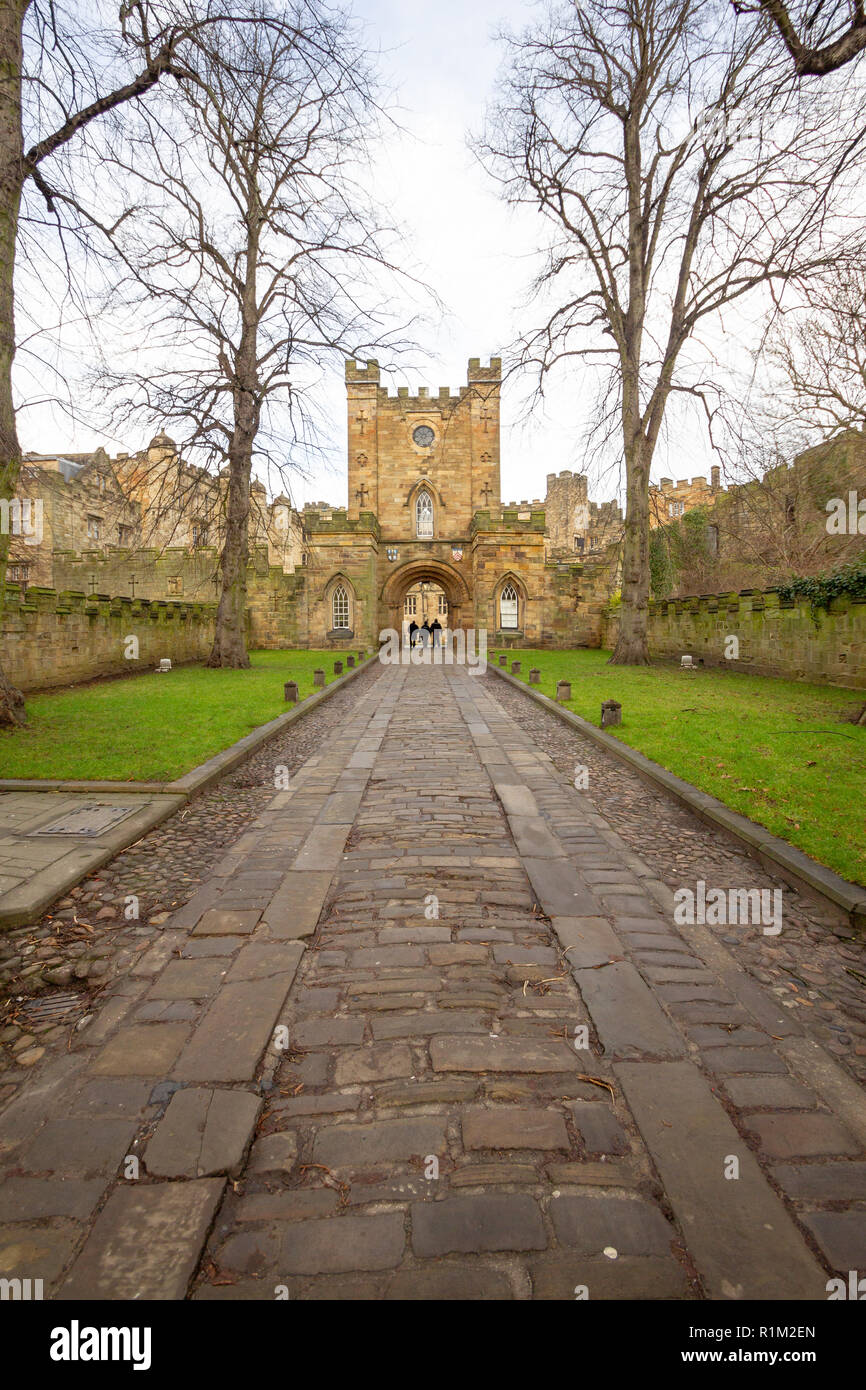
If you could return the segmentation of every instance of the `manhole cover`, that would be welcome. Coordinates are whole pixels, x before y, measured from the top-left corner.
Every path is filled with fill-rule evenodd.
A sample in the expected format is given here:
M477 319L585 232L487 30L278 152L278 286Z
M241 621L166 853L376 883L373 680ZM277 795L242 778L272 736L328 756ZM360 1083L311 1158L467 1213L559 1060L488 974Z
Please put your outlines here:
M71 1018L77 1013L82 1013L87 1006L87 998L80 993L67 991L50 994L23 1002L18 1012L24 1016L28 1024L33 1025L44 1023L58 1023Z
M110 829L134 811L134 807L120 807L95 803L84 805L33 832L36 835L96 836Z

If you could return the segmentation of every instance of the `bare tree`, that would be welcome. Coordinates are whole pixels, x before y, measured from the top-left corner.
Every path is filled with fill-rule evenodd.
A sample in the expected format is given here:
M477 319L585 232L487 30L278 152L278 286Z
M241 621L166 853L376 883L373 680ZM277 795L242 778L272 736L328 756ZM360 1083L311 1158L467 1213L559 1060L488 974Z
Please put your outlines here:
M823 102L803 89L770 36L714 0L588 0L558 5L539 27L506 41L511 58L479 152L510 201L536 207L552 229L546 261L534 287L545 317L518 345L522 362L536 371L541 386L550 371L573 358L598 362L610 372L601 391L615 417L626 477L626 516L623 549L622 621L613 663L646 664L649 579L649 476L670 398L690 396L711 416L713 401L698 372L698 329L755 290L770 291L828 259L827 231L835 181L861 149L861 129L847 129L823 84Z
M292 0L279 26L223 29L218 45L199 47L197 81L142 112L132 145L110 159L121 189L133 178L149 188L149 200L117 233L126 273L114 292L114 305L134 312L144 346L136 349L134 366L106 364L102 377L114 399L115 419L145 415L178 425L185 456L203 458L206 468L227 472L228 484L220 564L222 580L210 666L248 667L244 632L249 554L250 485L254 462L285 470L317 434L311 405L316 379L334 359L397 343L388 328L394 294L385 305L378 273L399 274L382 249L385 237L360 181L369 139L379 116L368 57L349 18L312 0Z
M866 263L860 257L843 260L830 275L815 278L811 287L808 306L776 318L770 340L770 355L778 374L770 410L773 420L805 434L824 436L855 427L866 428Z
M826 75L853 61L866 47L866 11L861 0L841 0L828 5L819 0L795 0L790 5L781 0L760 0L754 5L734 0L734 7L739 12L759 11L769 17L781 37L799 75Z
M16 348L15 319L15 270L20 228L28 198L37 197L60 232L64 213L73 210L97 228L100 222L93 209L84 208L79 192L63 167L63 159L98 127L144 97L168 74L181 81L188 80L190 55L204 35L230 18L231 0L221 6L214 0L126 0L120 7L106 0L67 10L61 0L0 0L0 500L14 498L22 463L16 423L13 371ZM0 724L21 724L24 719L24 700L0 669ZM0 607L10 538L0 530Z

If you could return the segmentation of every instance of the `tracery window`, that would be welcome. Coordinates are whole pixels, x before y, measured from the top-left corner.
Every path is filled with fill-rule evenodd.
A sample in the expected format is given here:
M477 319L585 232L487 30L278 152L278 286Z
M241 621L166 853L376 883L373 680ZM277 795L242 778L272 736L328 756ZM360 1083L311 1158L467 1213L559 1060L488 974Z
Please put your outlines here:
M503 588L500 595L500 627L514 629L518 628L518 594L513 584L506 584Z
M431 496L425 489L419 493L416 503L416 534L418 538L433 538L433 504Z
M332 625L335 630L349 628L349 597L346 589L341 583L334 591L332 598Z

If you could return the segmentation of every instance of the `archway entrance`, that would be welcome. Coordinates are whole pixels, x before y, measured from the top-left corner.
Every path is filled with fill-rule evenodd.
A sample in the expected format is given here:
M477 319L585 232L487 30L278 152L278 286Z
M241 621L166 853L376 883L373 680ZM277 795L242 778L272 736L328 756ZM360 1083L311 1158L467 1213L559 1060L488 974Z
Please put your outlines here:
M467 583L460 571L445 563L432 560L411 560L389 574L381 590L381 625L406 636L413 619L420 627L426 617L430 623L436 617L442 628L452 631L473 625L473 608Z
M441 632L443 641L449 626L449 608L447 596L444 589L437 583L427 580L421 580L412 586L404 595L403 608L402 637L404 641L408 640L413 622L420 628L426 624L430 628L435 622Z

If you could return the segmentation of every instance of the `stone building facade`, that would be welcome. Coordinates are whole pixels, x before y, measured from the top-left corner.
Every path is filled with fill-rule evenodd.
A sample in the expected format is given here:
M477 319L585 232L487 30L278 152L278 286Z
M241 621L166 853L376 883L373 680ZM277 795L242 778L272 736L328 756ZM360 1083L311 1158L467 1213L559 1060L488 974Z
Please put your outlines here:
M18 503L31 524L12 529L7 581L13 584L102 595L165 600L214 601L218 583L218 561L223 534L227 480L225 472L217 476L185 463L172 439L161 432L138 454L120 453L112 459L102 447L87 455L26 455L18 488ZM269 502L263 484L254 480L251 487L250 543L259 569L263 550L267 564L290 576L305 561L302 517L284 494Z
M692 536L693 547L676 577L670 596L769 587L786 581L793 575L814 575L859 559L866 551L866 432L852 428L801 453L789 464L783 463L722 489L714 479L709 489L699 487L705 480L693 479L689 502L675 518L666 516L658 504L656 527L672 526L689 510L702 507L702 524ZM695 550L694 543L702 537L703 544Z
M676 520L695 508L710 506L722 491L719 466L712 466L709 485L705 476L675 481L669 478L662 478L658 484L650 484L649 490L650 510L650 527L654 528Z
M446 386L433 395L423 387L414 397L403 387L393 395L382 385L378 363L346 363L348 426L348 504L346 508L306 507L302 516L309 558L303 574L306 643L314 647L377 643L381 630L402 631L407 621L407 600L427 589L438 594L452 630L486 629L490 644L553 646L591 645L598 639L602 611L611 587L611 560L601 553L589 561L570 543L552 544L544 501L502 504L500 493L500 359L492 358L488 366L470 358L466 384L453 394ZM567 487L562 487L561 512L568 508ZM583 477L574 492L587 491Z
M405 631L412 617L435 616L449 630L486 630L490 644L553 646L598 645L603 612L616 582L616 546L623 518L613 502L600 507L589 500L585 475L549 475L546 499L503 504L500 493L500 358L469 360L466 385L451 389L388 392L376 362L346 363L348 466L348 505L309 504L299 513L285 495L269 501L261 484L253 482L248 585L249 642L252 647L377 647L381 630ZM8 586L38 604L40 591L92 602L100 597L212 604L217 596L226 478L188 465L168 436L160 432L139 454L28 457L21 493L45 499L43 540L20 559L14 550Z

